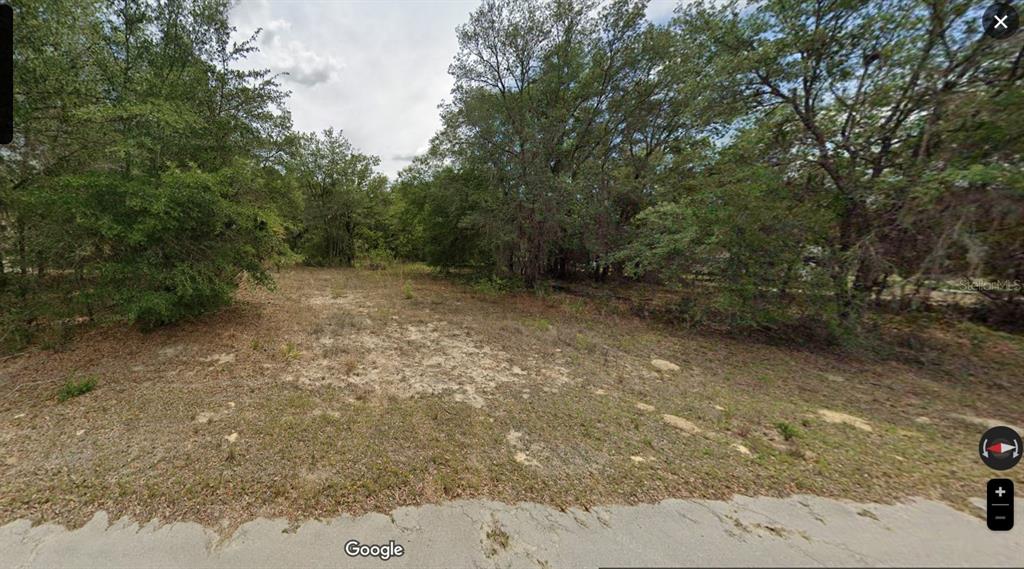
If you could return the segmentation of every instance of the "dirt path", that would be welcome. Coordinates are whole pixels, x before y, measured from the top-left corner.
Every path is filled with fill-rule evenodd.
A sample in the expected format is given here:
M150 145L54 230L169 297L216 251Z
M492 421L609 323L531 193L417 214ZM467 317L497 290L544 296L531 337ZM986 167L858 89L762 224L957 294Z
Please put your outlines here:
M95 328L62 352L38 351L0 362L0 523L22 518L82 525L100 510L137 520L196 521L221 531L257 517L303 520L469 498L535 502L561 507L654 502L668 498L726 499L735 494L780 496L802 493L876 501L912 496L941 500L966 511L989 475L973 451L985 422L1024 424L1024 397L1019 370L1024 368L1024 347L1018 339L992 335L977 341L951 335L933 358L918 362L873 360L696 334L632 317L627 307L565 295L493 295L456 285L413 266L384 271L294 269L280 273L276 291L245 290L236 306L206 318L146 335L117 324ZM96 390L61 403L55 396L65 380L95 377Z

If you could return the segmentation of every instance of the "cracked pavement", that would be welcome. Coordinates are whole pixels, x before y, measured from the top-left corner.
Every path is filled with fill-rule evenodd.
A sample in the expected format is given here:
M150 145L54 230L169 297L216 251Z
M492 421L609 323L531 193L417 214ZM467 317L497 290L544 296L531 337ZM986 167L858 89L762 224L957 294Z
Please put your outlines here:
M1024 557L1024 536L1019 529L1002 533L988 531L983 521L938 502L918 500L893 505L865 504L808 496L795 496L784 499L737 497L730 501L667 500L657 504L562 510L529 502L515 505L476 500L395 509L391 514L373 514L291 524L284 519L250 521L227 537L194 523L139 525L122 519L111 524L102 511L84 526L73 530L21 520L0 527L0 568L57 567L470 567L474 568L644 566L867 566L890 565L945 566L1017 566ZM384 561L378 558L355 558L345 555L344 544L353 538L365 544L387 544L391 539L404 547L405 555Z

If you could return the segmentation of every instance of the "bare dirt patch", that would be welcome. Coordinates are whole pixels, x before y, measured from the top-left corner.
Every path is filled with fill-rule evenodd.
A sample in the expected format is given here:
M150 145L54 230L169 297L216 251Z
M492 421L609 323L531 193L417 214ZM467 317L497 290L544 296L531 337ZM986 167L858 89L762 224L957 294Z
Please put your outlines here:
M819 416L828 423L849 425L868 432L874 430L868 422L861 418L844 413L820 408L817 412Z

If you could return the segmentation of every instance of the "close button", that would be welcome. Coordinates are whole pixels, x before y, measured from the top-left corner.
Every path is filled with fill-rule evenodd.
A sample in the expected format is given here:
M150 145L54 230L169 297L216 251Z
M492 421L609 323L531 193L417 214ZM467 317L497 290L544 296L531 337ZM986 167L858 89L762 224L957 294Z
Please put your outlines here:
M985 34L995 39L1006 39L1014 35L1019 27L1019 14L1007 1L1000 1L989 6L982 16L982 26Z

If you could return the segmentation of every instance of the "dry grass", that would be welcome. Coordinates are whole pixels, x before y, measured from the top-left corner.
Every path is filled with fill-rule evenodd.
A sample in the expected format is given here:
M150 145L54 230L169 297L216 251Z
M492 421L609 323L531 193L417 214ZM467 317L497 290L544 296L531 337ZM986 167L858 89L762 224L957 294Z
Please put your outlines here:
M972 327L913 324L915 343L883 358L798 349L683 331L637 318L614 301L564 295L484 294L444 281L412 266L386 271L295 269L280 273L278 291L247 290L235 307L195 322L146 334L119 327L98 328L60 352L39 351L0 362L0 523L22 517L73 524L84 522L98 509L140 520L193 520L224 528L256 516L325 517L465 497L536 501L560 506L647 502L669 497L725 498L735 493L781 495L799 492L885 502L911 495L944 500L962 508L991 475L974 452L982 428L956 415L1024 424L1024 345L1019 338ZM59 404L56 393L68 377L99 377L96 390ZM823 419L822 408L862 419L872 430ZM686 419L701 430L695 435L665 423L666 414ZM679 365L679 371L658 371L649 362L657 357ZM787 424L795 435L786 440L778 425Z

